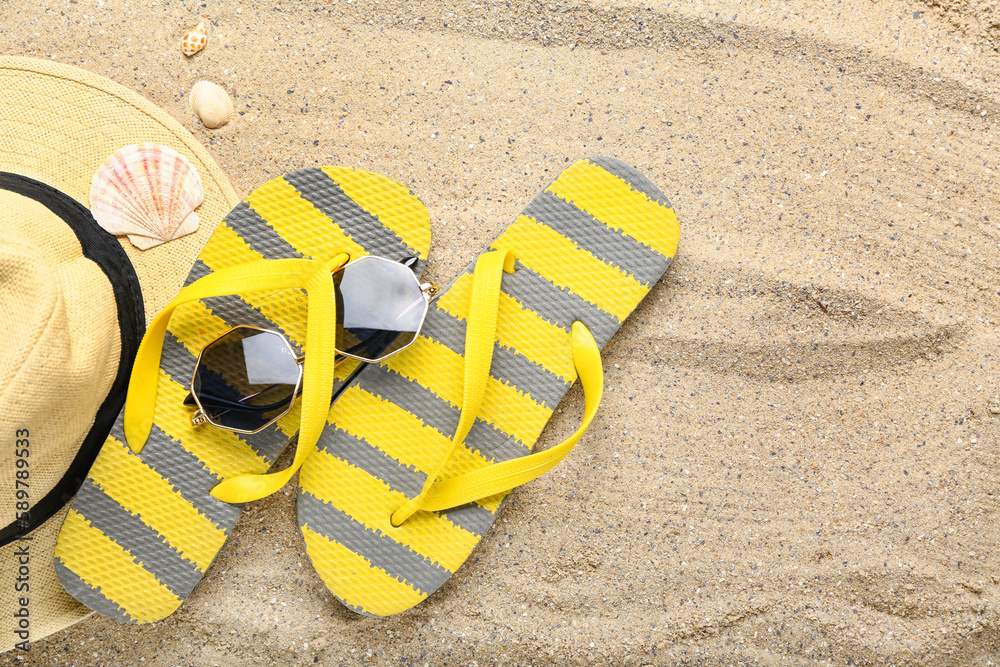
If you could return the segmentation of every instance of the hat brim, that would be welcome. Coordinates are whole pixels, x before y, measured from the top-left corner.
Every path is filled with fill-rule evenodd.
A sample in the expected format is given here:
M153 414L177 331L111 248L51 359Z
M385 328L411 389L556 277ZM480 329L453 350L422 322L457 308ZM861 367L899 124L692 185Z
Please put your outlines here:
M32 178L59 190L89 208L90 183L95 170L108 156L125 145L147 142L169 146L189 160L201 176L206 198L196 212L203 223L195 233L142 252L123 237L120 242L136 272L147 321L176 295L203 245L226 214L239 202L235 192L218 164L188 131L164 111L132 91L105 78L75 67L31 58L0 56L0 170ZM66 510L61 510L21 539L0 547L0 614L15 626L2 632L0 652L14 648L25 636L14 633L24 622L16 616L28 603L30 641L36 641L92 613L61 589L52 566L56 535ZM90 432L65 445L73 450L71 461ZM95 424L93 428L107 430L104 424ZM20 575L27 570L26 580L19 582Z
M0 170L31 177L62 191L89 208L89 194L92 176L102 162L117 150L129 144L148 142L172 147L191 162L201 176L206 199L196 211L202 222L197 232L142 252L123 237L121 242L134 267L142 289L147 321L176 295L199 252L218 223L239 201L226 175L202 145L170 115L141 96L108 79L72 66L29 58L0 56Z

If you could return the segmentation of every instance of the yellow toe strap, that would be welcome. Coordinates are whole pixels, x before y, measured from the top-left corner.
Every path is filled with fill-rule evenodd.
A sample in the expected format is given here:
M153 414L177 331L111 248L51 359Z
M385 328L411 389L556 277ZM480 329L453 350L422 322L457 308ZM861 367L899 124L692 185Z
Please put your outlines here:
M584 416L580 427L568 438L560 444L540 452L496 464L434 483L420 508L431 511L444 510L505 492L534 479L551 469L569 453L585 432L595 416L603 395L603 370L599 347L587 327L580 322L574 322L572 329L572 355L585 398Z
M343 253L328 261L305 259L260 260L217 271L190 284L154 318L140 345L131 375L124 413L124 430L128 446L136 453L140 453L149 437L155 418L158 374L163 342L171 314L182 304L206 298L265 290L305 289L307 293L307 309L306 346L308 353L303 370L302 406L296 455L291 466L276 473L239 475L222 481L210 493L218 499L230 503L241 503L262 498L281 488L292 476L312 451L324 427L332 396L335 356L336 307L331 272L349 261L349 255Z
M550 469L566 456L588 428L599 406L603 391L603 372L599 347L589 330L582 322L574 322L572 329L572 351L574 363L585 394L585 410L583 423L571 437L553 448L523 457L487 466L472 472L441 480L437 478L463 442L475 420L481 406L492 360L496 330L502 271L512 273L514 269L514 254L510 251L497 250L481 255L475 266L467 320L464 371L463 402L459 423L450 448L427 477L422 491L394 512L391 518L392 525L399 526L419 510L438 511L451 508L508 491L537 477Z
M477 260L474 271L472 291L466 331L463 395L463 407L451 447L428 476L420 493L392 514L391 525L399 526L423 506L424 501L431 489L434 481L450 460L467 435L473 424L482 402L492 361L497 322L502 272L514 272L514 252L498 250L482 254Z

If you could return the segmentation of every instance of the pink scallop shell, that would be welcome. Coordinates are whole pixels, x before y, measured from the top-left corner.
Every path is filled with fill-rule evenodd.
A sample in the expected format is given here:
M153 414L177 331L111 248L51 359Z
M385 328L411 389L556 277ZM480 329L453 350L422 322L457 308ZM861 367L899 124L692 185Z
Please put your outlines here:
M91 212L101 227L115 235L126 234L135 246L144 250L196 231L198 227L198 218L194 211L204 200L204 192L200 176L188 160L171 148L154 144L134 144L116 151L99 167L93 177L90 192Z

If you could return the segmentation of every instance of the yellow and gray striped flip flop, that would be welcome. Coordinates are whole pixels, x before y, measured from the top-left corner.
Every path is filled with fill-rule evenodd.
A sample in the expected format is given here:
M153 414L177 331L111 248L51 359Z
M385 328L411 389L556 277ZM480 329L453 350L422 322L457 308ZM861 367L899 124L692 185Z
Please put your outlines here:
M459 422L463 398L463 363L474 263L433 303L417 342L403 353L365 369L338 399L336 421L328 424L312 456L302 465L297 515L308 553L324 582L339 600L355 612L383 616L410 609L440 587L463 563L491 525L506 493L437 513L421 510L396 528L389 516L420 493L430 472L448 452ZM551 183L494 242L491 248L513 251L517 259L513 273L502 275L492 363L481 406L463 445L437 479L528 455L553 412L578 375L571 352L571 326L582 321L602 348L669 266L678 245L679 225L669 202L651 182L633 168L615 159L595 158L576 162Z
M59 535L55 551L55 567L62 585L75 598L98 613L126 622L141 623L159 620L175 611L206 572L242 512L242 506L216 500L208 492L225 478L266 472L288 443L300 421L298 406L269 429L251 436L207 426L192 427L191 410L183 405L198 353L208 343L235 325L251 325L283 332L301 355L306 326L306 296L303 290L293 289L218 297L186 304L175 310L164 341L156 399L155 422L145 447L136 455L127 447L121 414L72 505ZM414 272L422 274L430 246L429 214L410 189L384 176L343 167L305 168L272 180L255 190L224 219L207 243L186 280L188 284L212 272L255 260L305 257L327 261L346 251L355 259L368 253L401 261L415 256ZM337 369L337 383L343 382L352 364Z

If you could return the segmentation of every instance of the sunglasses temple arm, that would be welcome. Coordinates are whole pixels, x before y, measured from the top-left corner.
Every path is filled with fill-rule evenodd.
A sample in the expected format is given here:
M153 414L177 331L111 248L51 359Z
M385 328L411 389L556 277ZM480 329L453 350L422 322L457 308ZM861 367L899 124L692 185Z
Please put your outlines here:
M351 386L353 382L364 368L368 365L364 362L360 362L357 366L345 379L340 386L334 389L331 399L331 406L347 388Z
M269 405L262 406L248 405L244 403L230 401L223 398L205 394L201 394L199 397L203 406L208 407L224 408L246 412L267 412L278 408L288 404L293 399L290 396ZM185 405L192 406L196 405L193 396L189 393L184 402Z
M199 396L203 405L207 407L215 407L239 410L246 412L267 412L288 404L292 397L287 397L275 403L264 406L248 405L244 403L231 401L223 398L206 394ZM362 364L351 374L337 391L335 395L339 395L361 370ZM190 391L183 401L184 405L194 407L198 405ZM334 365L339 365L349 358L340 355ZM301 394L301 388L295 393L296 397ZM257 394L272 388L268 387Z
M381 355L395 340L401 334L398 332L383 331L373 335L351 347L346 350L347 354L354 354L361 350L367 349L369 357L376 357ZM338 361L335 363L339 363L345 359L338 351Z

